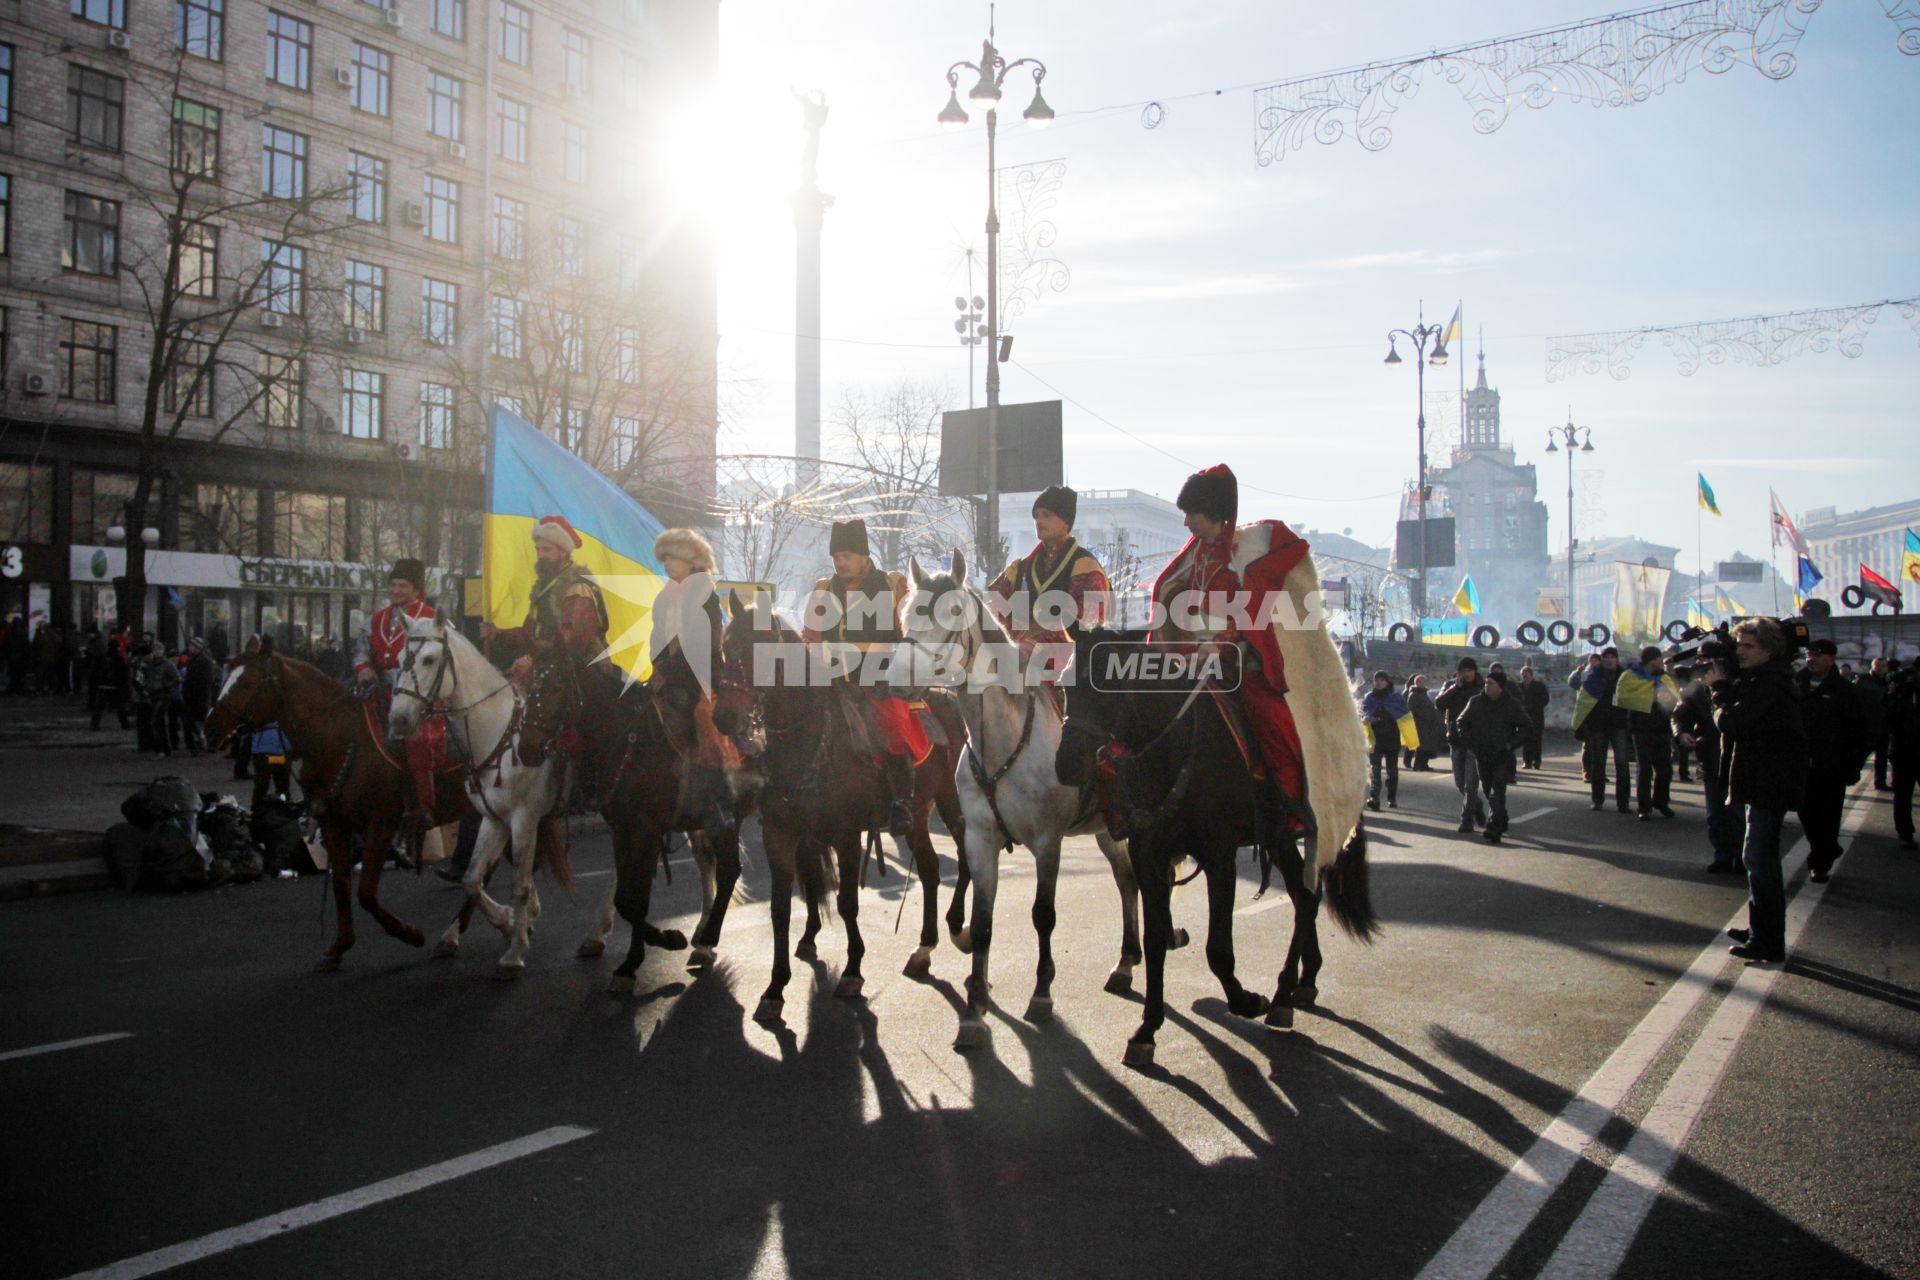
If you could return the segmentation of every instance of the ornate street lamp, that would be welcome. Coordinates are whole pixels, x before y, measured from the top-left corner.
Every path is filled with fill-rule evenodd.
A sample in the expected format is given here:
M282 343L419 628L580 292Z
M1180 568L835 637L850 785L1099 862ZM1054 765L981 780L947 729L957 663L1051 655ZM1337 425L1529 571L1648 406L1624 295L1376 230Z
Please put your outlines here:
M1574 527L1574 484L1573 457L1578 443L1578 452L1592 453L1591 427L1576 427L1572 422L1569 410L1569 422L1564 426L1549 427L1546 453L1560 452L1563 443L1567 457L1567 495L1568 527L1567 562L1567 618L1574 631L1574 641L1578 641L1577 610L1575 604L1574 571L1574 556L1576 543Z
M1424 397L1424 370L1426 366L1444 367L1449 359L1444 343L1444 325L1419 323L1413 329L1394 329L1389 331L1390 349L1384 363L1392 367L1404 363L1397 350L1396 337L1406 337L1414 348L1417 377L1418 412L1417 419L1417 474L1416 493L1418 528L1418 575L1414 582L1413 604L1417 620L1426 617L1428 576L1426 517L1430 488L1427 482L1427 463L1425 446ZM1432 342L1431 354L1427 353L1426 345L1430 338Z

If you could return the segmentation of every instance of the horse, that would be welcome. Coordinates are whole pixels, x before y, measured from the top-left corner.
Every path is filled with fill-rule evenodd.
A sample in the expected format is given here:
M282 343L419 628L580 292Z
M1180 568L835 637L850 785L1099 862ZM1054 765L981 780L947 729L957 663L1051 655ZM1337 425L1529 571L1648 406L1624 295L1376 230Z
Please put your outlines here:
M966 561L962 550L953 550L950 572L929 576L914 558L909 566L916 593L909 610L908 635L902 647L911 683L956 682L970 742L955 782L966 825L962 865L973 885L974 922L954 942L974 959L956 1049L982 1044L1000 853L1018 841L1035 857L1037 885L1031 918L1040 941L1035 986L1025 1017L1041 1022L1052 1015L1054 901L1063 837L1091 832L1110 865L1120 896L1123 938L1120 958L1105 983L1109 993L1130 990L1134 966L1141 958L1138 912L1139 892L1127 852L1112 835L1088 788L1061 785L1053 769L1061 738L1062 715L1054 696L1021 680L1017 689L982 672L980 659L1018 673L1020 653L979 592L965 585Z
M1294 1009L1315 1001L1320 964L1316 916L1323 895L1335 922L1356 939L1370 942L1379 931L1368 890L1363 812L1366 776L1364 743L1340 662L1318 609L1318 577L1310 557L1303 557L1282 582L1293 624L1276 627L1305 764L1309 821L1303 837L1260 827L1264 806L1236 726L1202 673L1179 698L1163 682L1144 675L1125 676L1127 646L1145 643L1140 632L1076 631L1075 675L1057 768L1061 781L1074 785L1091 777L1100 756L1113 771L1118 805L1129 812L1129 848L1146 905L1147 1009L1125 1055L1131 1066L1152 1062L1154 1033L1163 1022L1163 967L1170 922L1168 895L1173 863L1182 851L1192 853L1207 876L1209 895L1208 963L1227 991L1232 1012L1251 1018L1264 1010L1270 1027L1291 1027ZM1231 897L1234 845L1251 832L1280 868L1296 913L1293 938L1272 1001L1242 991L1233 976Z
M510 941L496 965L495 978L509 981L523 972L532 926L541 909L532 875L543 854L561 887L570 889L570 870L564 838L540 841L541 821L555 811L565 792L564 766L553 755L532 766L519 759L518 742L526 707L518 690L471 642L436 616L417 618L409 626L402 669L389 719L389 738L399 742L419 728L429 714L444 715L450 744L466 770L466 789L483 820L464 880L468 906L439 939L437 954L449 957L457 952L460 934L475 904ZM512 911L488 896L483 883L502 853L512 851L516 875Z
M209 741L217 750L237 731L255 732L275 722L299 753L301 790L314 803L335 893L336 938L314 967L316 972L336 971L355 940L351 903L354 835L365 841L357 899L388 934L416 948L425 944L421 930L390 913L377 898L381 873L412 792L405 762L388 749L373 700L357 698L320 670L304 662L274 653L269 639L257 653L240 658L227 677L206 722ZM440 774L431 811L436 824L455 822L471 813L456 767Z
M774 935L774 972L753 1016L762 1023L780 1020L791 968L786 952L793 880L799 875L808 911L807 927L793 954L803 959L815 959L820 906L837 882L838 906L848 934L847 962L834 994L842 999L860 996L864 983L860 968L865 948L857 925L863 833L886 803L886 784L866 745L857 741L848 717L861 714L846 701L860 691L808 682L803 638L768 608L744 602L734 593L723 638L716 719L724 730L738 724L757 707L763 713L766 738L765 777L759 805L772 881L770 908ZM915 768L910 827L904 837L922 886L922 925L919 944L903 970L916 979L931 972L931 949L938 943L938 862L926 823L936 805L949 831L964 841L964 821L953 783L955 750L937 745ZM802 673L798 682L761 685L755 681L755 652L762 641L800 662ZM837 875L830 854L838 854Z

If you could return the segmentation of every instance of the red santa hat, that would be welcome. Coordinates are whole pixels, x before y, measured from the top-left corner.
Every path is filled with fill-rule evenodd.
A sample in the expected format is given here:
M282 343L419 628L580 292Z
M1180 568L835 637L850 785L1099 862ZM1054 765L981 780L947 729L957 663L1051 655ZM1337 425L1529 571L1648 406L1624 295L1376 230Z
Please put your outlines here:
M574 551L584 545L582 537L573 528L565 517L558 515L548 515L541 518L533 528L531 535L536 545L543 544L551 545L570 557Z

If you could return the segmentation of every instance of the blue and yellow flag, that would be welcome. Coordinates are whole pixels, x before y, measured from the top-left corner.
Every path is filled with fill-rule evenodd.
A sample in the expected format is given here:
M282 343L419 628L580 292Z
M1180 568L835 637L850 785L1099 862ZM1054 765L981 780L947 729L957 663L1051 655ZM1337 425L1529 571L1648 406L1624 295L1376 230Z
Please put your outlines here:
M1468 620L1464 618L1440 619L1427 618L1420 621L1422 643L1466 648L1469 642Z
M1624 710L1645 714L1651 712L1657 699L1662 707L1670 711L1678 702L1678 687L1672 676L1664 672L1656 676L1636 662L1623 667L1614 692L1614 706Z
M652 514L593 467L512 412L497 405L491 407L483 549L485 618L499 626L519 626L525 619L535 578L536 551L530 532L542 516L563 515L585 542L573 557L600 584L609 618L609 660L638 679L649 674L648 631L652 602L667 578L652 549L663 526Z
M1460 339L1462 333L1463 301L1456 306L1456 310L1441 336L1440 345L1443 348L1451 346Z
M1697 496L1698 506L1718 517L1722 514L1717 505L1715 494L1702 473L1697 473Z
M1688 626L1708 630L1712 629L1714 624L1712 619L1702 607L1698 599L1690 597L1686 603L1686 620Z
M1905 531L1903 552L1899 575L1902 585L1910 583L1920 586L1920 535L1910 528Z
M1722 589L1716 586L1714 611L1729 618L1740 615L1743 607Z
M1463 617L1470 616L1479 612L1481 608L1480 595L1469 573L1464 578L1453 599L1454 608Z

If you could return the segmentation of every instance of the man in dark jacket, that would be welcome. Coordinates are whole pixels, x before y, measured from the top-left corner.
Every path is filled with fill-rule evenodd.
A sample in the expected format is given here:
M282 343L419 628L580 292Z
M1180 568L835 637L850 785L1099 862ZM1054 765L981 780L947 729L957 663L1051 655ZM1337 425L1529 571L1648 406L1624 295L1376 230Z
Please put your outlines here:
M1913 807L1916 778L1920 776L1920 671L1909 667L1904 669L1890 669L1886 709L1888 728L1888 756L1891 767L1895 829L1902 848L1916 849Z
M1429 761L1444 744L1445 732L1443 719L1433 704L1425 675L1417 674L1410 677L1404 690L1414 722L1419 745L1404 760L1405 766L1414 771L1430 771Z
M219 670L207 649L206 641L201 636L195 636L189 641L181 685L181 713L186 744L193 756L198 757L206 748L205 721L212 707L220 682Z
M1380 810L1383 796L1383 764L1385 773L1384 796L1387 806L1397 808L1397 792L1400 754L1402 747L1400 721L1412 719L1406 696L1394 690L1392 676L1385 670L1374 672L1373 686L1361 703L1361 716L1370 736L1370 769L1371 779L1367 807L1376 811Z
M1471 657L1462 657L1457 665L1456 674L1434 701L1435 708L1444 716L1445 736L1450 752L1453 778L1463 801L1458 831L1471 834L1477 823L1484 826L1487 820L1479 779L1478 762L1473 752L1466 747L1458 732L1458 720L1470 700L1483 691L1477 661Z
M1729 931L1736 941L1730 953L1750 963L1777 963L1785 960L1785 893L1782 867L1781 832L1787 812L1799 806L1807 775L1807 733L1788 657L1786 634L1773 618L1751 618L1734 629L1736 670L1732 675L1715 663L1707 679L1713 690L1730 802L1745 809L1745 835L1742 853L1749 885L1749 927Z
M155 641L136 665L134 674L135 688L145 695L145 715L148 728L148 745L142 750L151 750L158 757L171 756L170 720L174 697L180 683L179 669L173 660L167 657L163 646Z
M1541 767L1545 716L1550 702L1550 692L1544 681L1537 679L1533 667L1529 663L1520 669L1520 683L1515 692L1528 716L1532 727L1522 746L1522 760L1526 769L1537 770Z
M1585 744L1584 757L1591 789L1592 809L1598 811L1604 807L1607 778L1607 758L1611 750L1615 775L1615 802L1618 813L1629 813L1630 780L1628 764L1630 745L1628 715L1614 704L1614 695L1622 672L1617 649L1610 646L1595 654L1589 654L1586 668L1576 668L1568 680L1576 695L1576 715L1580 715L1583 700L1586 708L1576 728ZM1579 697L1582 691L1587 695L1585 701Z
M1812 641L1806 663L1795 679L1803 706L1810 762L1803 800L1799 808L1801 824L1809 842L1810 878L1816 882L1828 880L1829 870L1842 854L1839 832L1847 790L1858 779L1868 747L1866 727L1854 688L1837 670L1837 646L1831 638Z
M1887 696L1889 691L1888 661L1884 656L1873 659L1868 670L1854 677L1853 684L1864 721L1873 761L1875 791L1892 791L1888 781L1888 725L1886 715Z
M1719 734L1715 723L1711 689L1689 669L1674 717L1677 743L1694 754L1699 763L1706 807L1708 837L1713 859L1706 871L1717 874L1730 873L1740 870L1741 835L1738 810L1728 803L1726 779L1722 763Z
M1519 698L1510 692L1505 671L1490 672L1483 691L1469 700L1455 727L1464 746L1475 757L1479 784L1484 789L1489 811L1484 834L1489 843L1498 844L1508 825L1505 789L1514 776L1514 753L1531 731L1531 719Z

